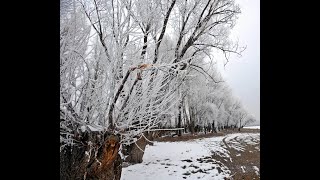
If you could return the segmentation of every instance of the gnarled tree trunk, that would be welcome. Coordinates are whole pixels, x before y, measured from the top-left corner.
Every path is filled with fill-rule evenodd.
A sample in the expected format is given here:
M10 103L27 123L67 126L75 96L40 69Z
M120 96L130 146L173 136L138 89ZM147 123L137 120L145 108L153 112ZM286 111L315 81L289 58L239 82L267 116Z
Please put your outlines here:
M87 179L102 180L120 180L122 168L122 161L120 156L118 152L120 145L120 138L114 134L98 132L87 132L87 131L78 136L78 140L81 143L71 146L66 146L60 153L60 179L63 180Z
M134 164L138 163L142 163L142 160L146 146L147 144L154 145L148 141L143 137L142 137L135 143L131 144L131 145L126 147L124 150L125 151L124 154L128 155L125 160L127 162ZM148 138L147 139L151 141L153 140L152 133L148 133L146 132L145 131L144 136Z

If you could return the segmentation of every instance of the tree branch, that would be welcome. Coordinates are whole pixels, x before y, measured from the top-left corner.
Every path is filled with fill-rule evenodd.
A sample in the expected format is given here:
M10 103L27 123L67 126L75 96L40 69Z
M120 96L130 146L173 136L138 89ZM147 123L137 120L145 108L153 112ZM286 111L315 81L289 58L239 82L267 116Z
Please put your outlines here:
M216 83L224 82L224 81L217 81L201 67L193 64L190 64L190 66L193 66L198 68L200 69L206 74ZM197 70L198 72L201 72ZM196 70L196 69L195 70Z
M135 71L135 68L131 68L130 70L129 68L124 78L123 79L121 84L118 89L111 105L109 111L108 115L109 123L108 121L109 125L109 129L111 130L114 130L113 115L113 110L120 94L130 74L134 69Z
M166 30L167 23L171 12L175 4L176 0L173 0L166 14L163 25L160 36L159 37L156 43L157 43L155 51L155 56L153 62L154 65L157 61L158 57L158 51L164 35Z

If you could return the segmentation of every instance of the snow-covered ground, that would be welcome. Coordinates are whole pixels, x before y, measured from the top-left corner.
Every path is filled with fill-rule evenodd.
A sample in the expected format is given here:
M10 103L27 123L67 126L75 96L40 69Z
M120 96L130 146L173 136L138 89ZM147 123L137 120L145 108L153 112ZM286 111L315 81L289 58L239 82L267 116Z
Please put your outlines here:
M242 128L253 129L260 129L260 126L246 126L248 127L244 127Z
M244 148L232 141L235 137L242 141L247 141L250 143L256 143L249 140L252 139L260 139L260 133L237 133L224 136L191 140L183 142L155 142L153 146L147 145L143 159L143 163L132 165L122 169L122 173L121 180L164 180L203 179L218 180L230 177L231 173L229 169L221 162L212 158L212 155L215 154L226 159L232 160L229 154L228 147L224 144L223 139L227 142L230 141L229 145L234 146L233 148L238 148L240 152Z

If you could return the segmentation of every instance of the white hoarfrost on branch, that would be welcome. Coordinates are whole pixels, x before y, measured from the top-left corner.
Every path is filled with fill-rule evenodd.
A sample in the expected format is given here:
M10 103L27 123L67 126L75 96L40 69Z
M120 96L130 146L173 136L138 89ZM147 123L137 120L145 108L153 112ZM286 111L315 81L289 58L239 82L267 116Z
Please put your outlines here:
M216 127L225 125L225 118L228 122L232 115L229 111L230 101L234 101L232 97L222 89L228 87L216 70L216 61L211 53L214 48L225 53L225 65L228 61L228 56L233 53L240 54L244 49L229 39L229 31L234 25L240 10L234 0L193 0L189 1L181 0L86 0L70 1L66 0L61 4L60 23L60 137L61 147L75 143L74 136L80 132L91 131L113 132L121 135L121 144L132 144L142 137L144 132L160 129L172 128L173 121L177 121L175 128L181 129L186 125L192 126L197 125L206 126L211 123ZM241 120L241 125L246 121Z

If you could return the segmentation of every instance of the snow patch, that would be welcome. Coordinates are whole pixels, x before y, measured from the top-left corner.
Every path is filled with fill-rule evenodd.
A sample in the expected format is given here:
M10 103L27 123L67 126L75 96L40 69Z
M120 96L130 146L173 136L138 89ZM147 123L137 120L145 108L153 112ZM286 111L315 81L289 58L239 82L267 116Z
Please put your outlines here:
M251 129L260 129L260 126L246 126L248 127L244 127L242 128Z
M259 168L257 166L253 166L253 170L254 169L256 174L259 175Z
M246 171L245 170L245 166L241 166L242 172L245 173Z

